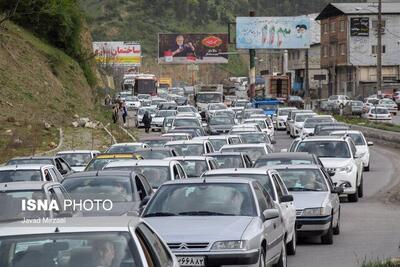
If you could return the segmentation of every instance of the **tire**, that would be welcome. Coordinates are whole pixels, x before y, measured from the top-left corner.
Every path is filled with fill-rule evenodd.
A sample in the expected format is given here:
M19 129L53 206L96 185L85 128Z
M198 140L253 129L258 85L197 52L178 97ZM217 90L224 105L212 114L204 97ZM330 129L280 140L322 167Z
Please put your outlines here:
M283 243L280 258L279 256L279 260L278 263L274 266L277 267L287 267L287 262L286 245L284 240Z
M287 255L295 255L296 253L297 234L296 229L296 225L294 228L294 231L292 239L289 243L287 243L286 247L287 251Z
M354 202L352 203L358 202L358 188L357 186L356 192L353 194L349 194L348 197L348 201L350 202Z
M265 248L261 247L261 249L259 261L259 267L266 267L266 259L265 252Z
M358 197L361 198L363 197L363 178L361 178L361 181L359 186L358 187Z
M369 172L370 170L370 163L371 165L370 161L368 164L369 165L364 167L364 171Z
M321 236L321 243L324 244L329 245L333 244L333 225L332 227L333 222L331 220L330 226L327 233Z
M333 234L335 235L339 235L340 233L340 210L339 208L338 221L336 227L333 228Z

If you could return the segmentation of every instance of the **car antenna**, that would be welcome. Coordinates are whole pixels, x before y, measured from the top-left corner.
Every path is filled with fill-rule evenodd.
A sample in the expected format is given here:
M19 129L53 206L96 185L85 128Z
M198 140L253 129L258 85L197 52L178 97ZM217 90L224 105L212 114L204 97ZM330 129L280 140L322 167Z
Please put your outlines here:
M204 176L203 183L206 183L206 176Z
M56 233L59 233L60 231L58 227L57 226L54 232Z

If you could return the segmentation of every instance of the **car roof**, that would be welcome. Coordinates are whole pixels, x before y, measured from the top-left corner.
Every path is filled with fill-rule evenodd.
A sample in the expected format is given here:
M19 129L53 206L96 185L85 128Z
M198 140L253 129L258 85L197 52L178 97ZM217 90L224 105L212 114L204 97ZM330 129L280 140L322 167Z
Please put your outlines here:
M248 148L263 147L263 148L267 145L259 143L257 144L241 144L229 145L225 145L220 149L227 148Z
M272 153L259 157L259 160L268 159L289 158L292 159L299 159L312 158L314 154L310 154L306 152L279 152L277 153Z
M268 174L266 173L270 170L274 170L274 168L262 167L258 168L231 168L221 169L217 169L206 171L206 174L209 175L227 175L236 173L241 174Z
M135 151L136 154L140 154L140 152L153 151L155 152L160 151L171 151L175 150L173 148L161 147L152 147L148 148L145 148L139 149Z
M175 160L168 160L164 159L162 160L158 159L156 160L150 159L148 160L140 160L136 161L136 160L117 161L111 162L106 165L108 167L124 167L143 166L170 166L170 164L176 162Z
M208 136L201 136L195 137L191 140L225 140L227 137L227 135L210 135Z
M186 133L178 132L176 133L166 133L161 136L167 137L172 136L190 136L190 134Z
M205 144L203 143L207 141L208 140L197 139L193 139L189 140L184 140L170 141L165 144L167 145L173 145L190 144Z
M141 146L145 143L139 142L132 142L128 143L118 143L111 145L111 147L122 146Z
M342 134L343 132L343 135L348 134L361 134L363 135L361 131L357 130L339 130L331 132L331 134L337 133L335 134Z
M100 153L100 151L96 150L68 150L64 151L61 151L57 152L57 155L64 154L73 154L78 153L76 154L81 153Z
M0 166L0 171L4 171L13 170L17 171L18 170L39 170L43 167L54 167L53 165L45 164L19 164L21 165L15 164L17 165L12 165Z
M205 184L216 183L221 184L219 183L232 184L249 184L254 180L250 179L242 178L222 179L217 179L219 178L213 179L209 179L202 177L204 178L199 178L181 179L169 181L165 182L161 187L165 185L178 184Z
M41 181L20 181L20 182L0 183L0 192L14 191L31 190L42 190L44 186L49 185L61 185L57 182Z
M204 154L205 156L209 156L211 157L223 155L224 156L241 156L245 154L246 153L238 152L215 152L211 153Z
M124 177L130 177L136 174L132 171L112 170L98 170L100 171L95 171L79 172L71 174L64 178L64 180L68 179L79 178L97 178L108 177L112 176L113 178Z
M0 236L4 237L9 236L20 236L36 234L49 234L72 233L80 233L104 231L109 232L128 232L130 227L136 228L139 223L144 222L139 217L125 216L109 216L105 217L73 217L67 218L61 223L57 220L53 222L50 219L49 222L38 224L34 226L30 224L28 225L22 221L7 223L0 223L0 228L7 228L7 231L0 231Z
M212 157L208 156L177 156L175 157L170 157L163 159L166 160L175 160L179 161L183 160L196 161L204 161L208 159L212 159Z
M325 140L340 141L344 141L343 137L341 136L310 136L300 141L316 141L320 140L324 141Z
M149 141L164 140L171 140L171 138L167 136L148 136L140 138L140 141L144 143L146 142L144 141Z
M320 169L321 167L320 165L314 164L301 164L299 165L274 165L273 168L278 171L284 169Z
M13 160L19 160L32 159L36 159L40 160L41 159L45 159L52 160L56 158L61 158L58 156L29 156L25 157L17 157L10 159Z
M97 155L95 159L102 159L119 158L124 158L128 159L135 158L138 156L133 153L107 153L103 154Z

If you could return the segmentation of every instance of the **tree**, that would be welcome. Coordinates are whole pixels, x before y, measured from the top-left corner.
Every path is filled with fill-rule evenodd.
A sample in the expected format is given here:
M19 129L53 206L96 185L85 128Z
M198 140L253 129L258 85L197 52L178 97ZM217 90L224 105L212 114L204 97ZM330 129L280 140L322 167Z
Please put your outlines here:
M15 1L17 2L9 2L6 4L7 2L3 2L3 0L0 4L0 11L3 11L3 13L0 17L0 26L6 21L10 19L16 14L19 4L20 0Z

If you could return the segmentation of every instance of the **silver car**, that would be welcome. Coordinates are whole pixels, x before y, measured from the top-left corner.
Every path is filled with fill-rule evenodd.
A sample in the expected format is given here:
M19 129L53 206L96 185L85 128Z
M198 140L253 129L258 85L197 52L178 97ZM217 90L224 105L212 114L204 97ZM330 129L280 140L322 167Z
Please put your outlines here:
M272 199L259 182L251 179L240 179L219 178L211 179L202 178L168 182L160 187L145 209L142 215L149 224L167 241L169 246L176 255L181 266L286 266L286 247L284 241L284 226L278 209Z
M318 165L276 165L274 167L280 174L288 190L294 197L294 204L296 208L297 219L296 220L297 232L299 236L320 236L322 244L333 244L333 234L340 234L340 204L338 195L342 193L343 189L334 186L329 176L322 166Z
M13 266L24 267L63 266L160 266L180 267L177 260L165 243L154 230L139 218L125 216L121 217L90 217L62 218L54 220L44 218L39 222L31 223L23 222L17 222L0 224L0 228L8 230L0 232L0 266L7 267Z

